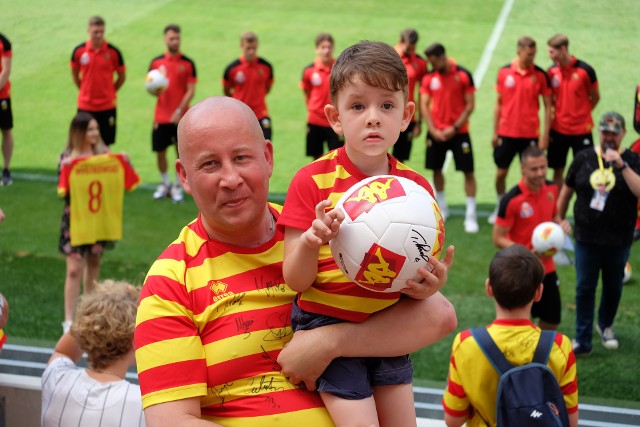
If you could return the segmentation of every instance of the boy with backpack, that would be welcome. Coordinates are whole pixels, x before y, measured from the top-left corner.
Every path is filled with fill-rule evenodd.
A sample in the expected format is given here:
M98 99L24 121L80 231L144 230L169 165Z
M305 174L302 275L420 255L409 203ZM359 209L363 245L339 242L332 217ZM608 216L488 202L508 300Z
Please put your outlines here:
M544 270L539 260L531 251L520 245L513 245L498 252L491 262L485 288L487 295L495 300L496 319L485 328L471 329L458 333L453 342L447 387L444 393L443 402L446 426L461 426L466 422L468 427L481 426L544 426L548 425L577 427L578 423L578 390L575 358L569 338L554 331L542 331L529 320L532 303L540 300L543 290L542 282Z

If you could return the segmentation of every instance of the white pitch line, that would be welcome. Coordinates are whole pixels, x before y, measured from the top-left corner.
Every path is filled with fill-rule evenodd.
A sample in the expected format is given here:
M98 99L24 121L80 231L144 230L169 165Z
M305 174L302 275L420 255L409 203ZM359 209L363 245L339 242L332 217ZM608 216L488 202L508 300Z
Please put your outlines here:
M491 60L494 51L500 38L513 5L514 0L505 0L502 9L494 26L491 34L484 49L479 63L473 75L475 85L478 90L481 85ZM452 157L452 152L448 151L442 168L443 172L446 172L451 163Z

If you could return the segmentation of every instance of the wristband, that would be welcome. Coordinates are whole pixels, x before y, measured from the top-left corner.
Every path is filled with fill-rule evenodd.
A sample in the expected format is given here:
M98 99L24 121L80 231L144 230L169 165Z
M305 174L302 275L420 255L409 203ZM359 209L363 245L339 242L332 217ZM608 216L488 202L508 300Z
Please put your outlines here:
M455 123L451 126L453 127L455 131L458 131L460 127L456 124Z
M623 161L623 165L619 168L615 169L618 171L622 171L628 167L629 166L627 162L625 161Z

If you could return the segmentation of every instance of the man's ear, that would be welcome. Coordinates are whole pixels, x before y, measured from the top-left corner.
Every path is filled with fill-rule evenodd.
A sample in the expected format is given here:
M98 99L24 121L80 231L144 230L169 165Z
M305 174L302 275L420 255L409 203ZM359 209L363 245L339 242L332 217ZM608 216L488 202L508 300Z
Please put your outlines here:
M176 172L177 176L180 181L181 185L187 194L192 194L190 190L190 186L187 179L186 175L186 171L183 164L181 163L180 159L177 159L175 165Z
M324 108L325 115L327 118L331 126L335 133L339 135L343 134L343 130L338 111L337 107L332 104L327 104Z

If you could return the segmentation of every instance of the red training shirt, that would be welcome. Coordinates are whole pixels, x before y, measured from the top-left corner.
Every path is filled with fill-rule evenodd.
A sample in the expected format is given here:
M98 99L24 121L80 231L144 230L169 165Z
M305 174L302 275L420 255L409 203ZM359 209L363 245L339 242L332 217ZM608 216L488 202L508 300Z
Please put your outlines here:
M301 81L300 86L308 96L307 105L308 114L307 119L308 123L314 125L328 127L330 126L329 122L324 113L324 107L331 103L330 98L330 88L329 83L330 73L335 60L332 60L328 66L322 63L321 59L316 59L313 63L304 68Z
M79 45L73 51L70 63L71 68L80 71L81 84L78 96L78 108L84 110L98 112L112 109L116 107L116 91L114 83L114 73L125 72L125 67L123 57L118 49L105 40L99 49L94 49L89 41Z
M168 88L159 94L156 106L154 119L155 123L162 124L170 124L172 115L179 106L187 90L188 84L195 84L197 80L195 64L192 60L180 52L173 57L168 51L152 60L148 70L158 69L165 74L169 81ZM184 115L188 107L181 113Z
M517 58L511 64L503 66L498 72L496 90L501 97L498 135L505 137L520 138L537 138L540 134L539 107L539 96L546 96L552 93L546 72L535 64L526 70L520 70L517 65Z
M555 131L567 135L580 135L591 133L594 123L592 117L592 103L589 95L592 90L598 87L597 77L594 69L584 62L579 60L572 56L569 64L565 67L555 64L547 71L553 92L554 116L551 127Z
M269 115L266 103L266 95L274 80L273 75L273 70L271 64L262 58L257 57L252 61L247 61L242 55L239 59L229 64L225 70L222 83L225 88L232 90L232 97L241 101L248 105L254 112L259 120L263 119Z
M0 34L0 72L2 72L2 67L1 58L12 58L12 47L10 41L2 34ZM11 85L9 80L7 80L6 84L0 88L0 99L10 99L10 89Z
M427 65L424 59L415 53L414 53L408 56L400 53L400 56L406 68L408 80L408 101L415 102L415 88L416 84L421 82L424 76L427 72ZM416 121L416 115L414 114L412 121Z

